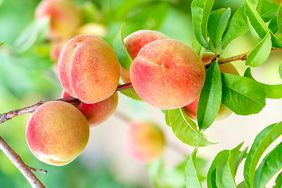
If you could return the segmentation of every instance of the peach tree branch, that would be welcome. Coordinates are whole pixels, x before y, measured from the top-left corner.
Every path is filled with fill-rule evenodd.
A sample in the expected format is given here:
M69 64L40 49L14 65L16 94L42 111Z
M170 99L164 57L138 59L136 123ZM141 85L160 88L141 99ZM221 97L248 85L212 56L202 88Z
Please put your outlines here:
M19 155L6 143L4 139L0 136L0 149L16 167L23 175L27 180L33 188L45 188L45 187L41 181L33 174L32 169L34 170L36 168L32 168L26 165Z
M32 113L40 106L45 103L44 101L40 101L32 105L18 109L14 110L11 111L6 113L0 114L0 124L1 124L11 119L20 115L29 114L27 113ZM78 105L80 102L80 100L72 97L68 97L70 98L61 98L53 100L55 101L62 101ZM121 85L117 87L116 91L118 91L128 89L132 87L131 83L128 83Z

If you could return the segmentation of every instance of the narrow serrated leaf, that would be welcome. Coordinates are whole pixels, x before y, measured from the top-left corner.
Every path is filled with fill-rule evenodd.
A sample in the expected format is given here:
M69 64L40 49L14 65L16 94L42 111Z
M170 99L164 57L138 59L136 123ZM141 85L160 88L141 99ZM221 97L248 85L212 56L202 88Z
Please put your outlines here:
M193 0L191 4L192 19L192 23L194 28L196 38L201 45L206 48L208 48L208 34L207 30L208 20L210 13L211 10L214 3L214 0Z
M202 186L199 179L197 169L195 159L196 161L196 158L197 150L194 150L191 156L188 158L185 169L185 182L186 188L202 188Z
M181 110L183 109L175 109L173 110L166 110L165 113L166 122L172 129L174 133L183 143L196 147L201 147L209 145L214 143L207 140L203 134L198 130L196 124Z
M198 124L200 129L207 129L212 123L215 119L220 108L222 95L222 87L221 74L219 66L217 62L213 62L215 63L212 63L207 72L205 81L200 97L199 104L197 110L197 116Z
M260 158L263 153L271 143L275 141L277 138L281 136L282 132L282 122L274 124L273 124L267 127L260 132L256 137L253 143L246 160L244 168L244 176L245 182L248 187L253 188L254 186L255 170Z
M260 65L264 63L268 58L270 54L272 46L271 37L270 33L269 35L268 33L258 44L251 52L248 56L247 60L246 61L246 65L249 65L255 67Z
M279 143L263 160L260 164L255 173L254 187L259 188L264 188L269 181L270 181L272 177L282 169L282 155L281 157L282 151L282 142Z
M114 51L115 51L118 58L119 62L123 68L127 69L125 70L130 70L130 65L131 67L132 60L128 53L126 48L125 47L123 40L124 37L123 36L124 28L125 24L122 24L120 30L114 40L113 45Z

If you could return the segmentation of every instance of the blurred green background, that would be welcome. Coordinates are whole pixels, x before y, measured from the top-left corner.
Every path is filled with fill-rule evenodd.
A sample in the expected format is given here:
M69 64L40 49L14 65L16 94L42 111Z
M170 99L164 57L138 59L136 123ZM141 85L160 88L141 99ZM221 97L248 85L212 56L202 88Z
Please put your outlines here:
M49 55L51 48L51 44L44 38L44 32L39 34L43 36L38 36L39 33L23 32L34 23L34 12L37 5L40 1L36 0L0 0L0 42L4 43L0 48L0 112L4 112L43 100L58 98L60 96L61 88L56 76L55 67L55 62L51 60ZM119 30L121 23L126 22L125 35L130 33L139 29L149 29L158 30L171 37L182 41L191 46L194 39L191 20L190 5L191 1L183 0L162 0L157 1L147 0L97 0L89 1L77 0L76 2L82 11L83 16L83 24L91 22L100 24L106 27L107 32L104 38L111 44ZM14 149L19 154L28 165L38 168L42 168L48 170L48 175L38 174L38 177L44 182L47 187L74 188L83 188L96 187L100 188L139 187L146 187L148 182L141 183L126 181L119 179L113 171L113 162L111 158L95 153L91 154L91 161L86 162L79 158L70 164L64 167L53 167L42 163L35 158L28 149L25 139L25 122L29 116L22 116L5 123L0 126L0 134ZM0 188L20 188L29 187L28 183L20 173L2 153L0 153ZM231 50L226 50L225 54L235 54L252 48L257 40L253 37L249 43L242 39L235 44L236 48ZM230 6L234 11L243 1L216 1L215 8ZM87 162L91 162L91 165L87 165ZM271 79L265 79L269 81L274 81ZM19 45L19 41L23 41Z

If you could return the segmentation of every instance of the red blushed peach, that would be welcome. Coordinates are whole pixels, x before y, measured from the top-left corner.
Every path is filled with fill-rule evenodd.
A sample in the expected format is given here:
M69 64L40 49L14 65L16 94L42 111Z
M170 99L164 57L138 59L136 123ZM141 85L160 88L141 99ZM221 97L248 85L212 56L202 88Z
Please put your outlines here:
M81 23L81 19L80 12L76 5L71 1L67 0L42 0L36 9L36 11L35 15L37 19L40 19L44 17L49 17L50 21L50 25L49 36L50 39L66 39L72 36L80 24Z
M138 122L140 123L136 123L132 124L128 133L127 140L127 148L130 155L136 159L145 162L149 162L153 160L161 155L164 149L165 145L165 139L164 135L162 131L158 126L153 123L147 122Z
M83 102L89 104L97 103L111 96L115 91L117 87L120 76L120 68L119 63L112 48L105 41L100 38L89 35L80 35L75 37L68 41L61 51L58 63L58 72L60 81L63 87L70 95L79 99Z
M124 43L127 50L132 59L134 59L137 55L140 50L141 49L146 45L154 41L163 39L167 39L169 38L165 35L157 31L149 30L139 30L129 35L124 39Z
M86 116L86 117L91 127L97 126L106 120L115 112L118 102L118 93L115 93L110 97L100 102L92 104L86 104L82 102L76 107ZM71 96L65 92L63 92L62 96L63 98L67 98Z
M149 30L139 30L129 35L124 39L124 43L127 50L132 59L134 59L137 55L141 48L150 43L157 40L167 39L169 38L165 35L157 31ZM121 79L126 83L132 82L130 80L130 75L129 70L127 70L121 66Z
M130 74L131 80L133 87L142 100L154 106L163 109L172 109L182 107L194 101L199 95L204 83L205 77L205 68L200 59L193 50L183 43L179 41L171 39L164 39L162 40L157 40L146 45L141 49L131 65Z
M59 101L52 101L44 104L39 107L32 115L29 120L27 124L26 135L27 143L32 153L41 161L51 165L60 166L64 165L70 162L76 158L82 151L85 147L88 141L89 135L89 126L87 120L84 115L71 104Z
M185 113L193 119L196 120L197 118L197 111L199 99L199 97L190 104L184 107L183 108ZM238 75L239 74L235 67L230 63L225 63L227 64L221 64L220 67L221 72L226 73ZM221 105L218 114L216 118L218 120L222 119L228 116L232 113L232 111L222 104ZM205 65L209 63L212 59L215 56L210 54L205 54L204 56L203 54L202 60Z

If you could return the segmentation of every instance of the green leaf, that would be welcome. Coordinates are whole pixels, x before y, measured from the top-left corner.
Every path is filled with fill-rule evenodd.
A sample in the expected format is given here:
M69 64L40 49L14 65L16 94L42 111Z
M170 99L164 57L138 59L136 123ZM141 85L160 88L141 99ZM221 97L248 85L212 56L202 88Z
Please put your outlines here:
M208 33L212 44L212 48L214 52L218 54L219 53L221 52L222 48L221 40L224 32L226 29L229 19L231 15L231 9L229 8L227 9L223 8L214 11L210 14L208 22Z
M264 63L268 58L270 54L272 46L271 37L272 36L268 33L259 43L251 52L248 56L247 60L246 61L246 65L249 65L255 67L260 65Z
M201 147L209 145L214 143L207 140L203 134L198 130L196 124L181 110L183 109L175 109L173 110L166 110L165 113L165 117L167 125L169 125L172 129L174 133L183 143L196 147Z
M196 38L201 45L206 48L208 48L208 34L207 30L208 20L212 7L214 3L214 0L193 0L191 4L192 19L192 23L194 28Z
M264 89L261 85L261 84L251 79L235 75L222 73L223 92L222 97L222 103L232 110L234 112L237 114L242 115L246 115L258 113L265 105L265 94Z
M276 85L270 85L262 83L261 83L264 88L266 96L266 98L277 99L281 99L282 97L282 84Z
M237 188L247 188L247 187L244 181L240 183L237 185Z
M245 77L255 80L254 79L251 73L251 68L249 67L245 70L244 74L244 78Z
M274 124L273 124L267 127L260 132L256 137L253 143L246 160L244 168L244 175L245 183L246 183L248 187L253 188L254 184L255 170L261 156L270 144L276 140L277 138L281 136L282 132L282 122Z
M280 39L270 31L267 25L259 14L256 10L253 4L250 0L246 0L245 2L246 14L248 17L251 24L261 39L265 37L268 34L266 33L271 33L273 45L275 47L282 47L282 43L281 39Z
M212 162L212 163L209 169L207 179L207 184L208 188L212 188L223 187L223 188L228 187L236 187L236 184L234 178L239 165L246 155L246 149L242 151L240 151L241 146L242 147L243 143L242 143L237 146L231 150L224 150L218 153Z
M258 188L262 188L266 186L266 185L274 175L282 169L282 156L281 158L282 150L282 142L280 142L280 144L275 147L263 160L260 164L258 168L255 173L254 187Z
M24 52L30 49L40 38L40 37L45 38L49 24L49 19L48 17L33 21L20 35L16 40L15 42L15 46L14 48L19 52Z
M241 143L233 149L228 152L228 158L227 158L219 164L216 168L216 183L217 187L221 188L229 187L227 188L232 187L236 188L235 175L238 167L241 162L245 156L246 150L245 150L241 152L240 149L242 147L243 143Z
M278 28L281 34L282 32L282 3L281 3L278 10L277 17L277 22Z
M192 47L200 58L201 55L202 47L200 43L195 39L194 40L192 44Z
M212 63L207 72L205 81L200 97L199 104L197 110L197 116L198 124L200 129L207 129L212 123L215 119L218 112L220 108L222 95L222 89L221 74L219 66L217 62L213 62L215 63Z
M264 90L266 97L266 98L277 99L278 99L282 98L282 84L274 85L270 85L263 83L258 82L264 89ZM244 74L244 78L245 77L255 80L252 75L251 73L251 69L249 68L247 68Z
M229 152L228 150L224 150L220 152L216 155L216 156L212 162L212 163L209 169L207 177L207 184L208 188L214 188L218 187L216 185L216 167L220 164L222 163L228 158Z
M282 172L280 172L277 177L275 181L275 184L273 188L281 188L282 186Z
M282 62L279 67L279 72L281 80L282 78Z
M223 36L222 45L223 49L232 41L238 37L248 32L249 30L247 18L245 14L245 9L246 8L242 7L238 9L237 10L232 17L226 30L226 31Z
M260 37L260 38L264 38L265 36L269 31L269 30L266 24L262 18L260 17L259 13L258 13L253 5L254 4L249 1L251 0L247 0L245 1L246 15L247 15L252 26L253 26L257 33Z
M142 100L138 95L133 88L127 88L129 89L125 89L118 91L121 93L127 96L128 97L133 99L136 100L142 101Z
M131 67L132 60L128 53L126 48L125 48L123 40L123 33L125 24L122 24L119 32L114 40L113 45L113 47L120 63L122 67L126 69L126 70L130 70L130 65Z
M188 159L185 170L185 180L186 188L202 188L202 186L199 180L196 166L195 162L196 158L197 150L194 150L192 154Z

